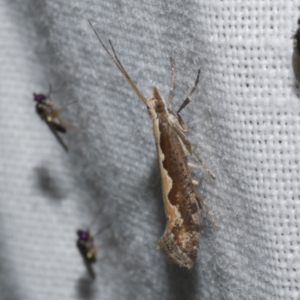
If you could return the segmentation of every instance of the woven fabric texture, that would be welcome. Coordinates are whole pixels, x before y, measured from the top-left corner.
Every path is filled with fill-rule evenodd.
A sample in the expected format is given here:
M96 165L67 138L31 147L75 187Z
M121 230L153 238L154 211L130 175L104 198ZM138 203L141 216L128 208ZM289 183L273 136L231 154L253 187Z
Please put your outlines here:
M0 300L103 299L183 300L219 299L300 299L300 258L299 254L300 196L299 182L300 118L299 84L295 81L291 65L292 45L291 37L297 28L299 2L290 0L212 1L124 1L1 0L0 5L0 142L0 225L1 231L0 254ZM197 152L217 178L212 180L201 166L191 172L199 183L198 190L205 198L218 228L206 219L202 223L198 257L195 267L189 271L170 263L155 247L164 230L165 218L151 122L145 108L98 42L88 23L88 18L92 21L106 45L111 41L127 71L147 98L151 93L151 86L156 86L164 97L168 95L170 84L170 55L174 58L176 66L176 86L172 109L176 110L192 88L199 68L201 73L199 86L182 114L189 128L189 137ZM60 115L74 126L63 137L71 152L65 153L47 127L35 113L32 92L48 92L50 83L53 87L52 100L58 108L72 102ZM95 266L96 279L91 281L75 245L76 229L88 226L98 216L91 229L93 233L107 226L95 239L99 253L99 260Z

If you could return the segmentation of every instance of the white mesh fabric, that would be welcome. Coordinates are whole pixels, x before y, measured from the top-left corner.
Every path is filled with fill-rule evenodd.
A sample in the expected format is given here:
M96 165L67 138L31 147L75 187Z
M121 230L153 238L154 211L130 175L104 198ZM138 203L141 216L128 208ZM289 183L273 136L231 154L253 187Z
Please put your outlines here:
M28 1L2 1L0 8L0 60L0 124L1 200L0 211L1 234L0 255L0 299L44 300L50 299L299 299L299 213L300 209L298 159L300 144L300 106L298 85L294 79L291 63L292 43L291 36L296 29L299 12L298 2L284 0L262 1L196 1L192 2L170 1ZM156 244L164 229L165 220L151 124L145 108L103 50L86 20L90 18L106 44L111 39L120 58L128 72L145 96L149 96L154 84L167 99L170 83L169 55L174 57L177 75L174 101L172 107L176 110L193 85L199 66L201 70L201 81L191 103L182 113L190 129L190 139L199 154L217 177L213 181L201 167L193 172L195 179L200 181L199 191L205 197L219 228L215 229L209 222L203 222L198 259L194 269L189 271L170 264L156 248ZM63 117L75 125L64 138L71 151L67 155L35 113L32 92L48 92L48 82L58 89L65 82L65 87L51 97L58 106L78 100L62 113ZM97 214L100 207L102 211L96 230L110 223L109 228L96 238L101 260L95 265L96 281L90 281L75 245L75 229L88 225Z

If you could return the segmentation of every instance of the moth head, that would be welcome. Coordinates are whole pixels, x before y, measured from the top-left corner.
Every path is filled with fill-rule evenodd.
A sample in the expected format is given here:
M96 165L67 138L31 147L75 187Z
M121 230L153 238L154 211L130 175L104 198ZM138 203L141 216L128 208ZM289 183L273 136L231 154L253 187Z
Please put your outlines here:
M147 102L148 110L153 110L157 113L162 113L166 111L165 103L162 97L156 87L153 87L152 90L152 94L151 98L149 98Z

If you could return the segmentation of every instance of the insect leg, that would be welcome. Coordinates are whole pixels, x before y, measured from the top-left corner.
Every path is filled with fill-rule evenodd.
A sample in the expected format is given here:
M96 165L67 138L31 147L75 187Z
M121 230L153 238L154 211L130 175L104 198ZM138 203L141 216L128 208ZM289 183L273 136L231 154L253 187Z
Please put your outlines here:
M205 217L205 215L208 215L210 219L210 220L214 226L218 228L219 227L206 203L205 199L197 192L196 193L196 199L198 203L200 212L202 217Z
M217 179L216 178L209 169L204 163L200 157L193 151L192 152L200 163L201 163L204 168L209 174L213 179Z

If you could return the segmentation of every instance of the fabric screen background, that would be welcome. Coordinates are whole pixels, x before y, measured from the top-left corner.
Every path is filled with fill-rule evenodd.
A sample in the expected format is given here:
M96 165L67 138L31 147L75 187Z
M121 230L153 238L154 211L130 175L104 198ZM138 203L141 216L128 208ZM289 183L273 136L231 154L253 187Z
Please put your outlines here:
M292 43L291 37L297 28L299 6L297 1L277 0L227 1L67 1L1 0L0 5L0 137L1 141L0 206L0 299L44 300L65 299L299 299L300 266L299 245L300 192L299 187L300 118L299 86L294 78L291 65ZM219 228L214 228L210 222L203 221L197 263L191 272L171 264L155 247L164 229L165 219L151 123L145 108L105 53L86 20L90 18L106 44L111 39L122 63L145 96L149 96L154 84L167 99L170 83L170 55L176 62L176 87L172 108L176 110L193 85L198 68L201 68L201 80L192 101L182 114L190 129L189 136L197 151L218 179L212 180L201 167L193 171L194 178L200 181L199 190L206 199ZM74 101L61 115L76 127L63 137L71 151L67 155L35 113L32 92L47 92L49 82L56 90L65 85L51 97L58 106ZM90 280L75 245L77 228L88 226L98 214L99 222L92 227L92 232L109 225L96 239L100 260L95 266L96 280Z

